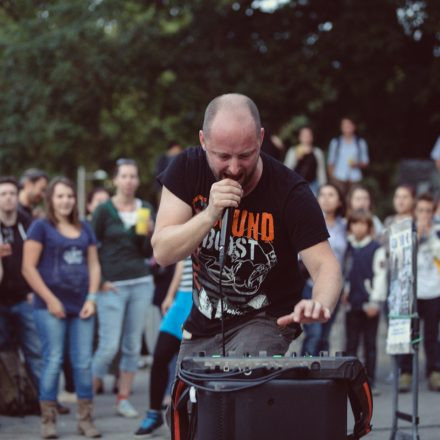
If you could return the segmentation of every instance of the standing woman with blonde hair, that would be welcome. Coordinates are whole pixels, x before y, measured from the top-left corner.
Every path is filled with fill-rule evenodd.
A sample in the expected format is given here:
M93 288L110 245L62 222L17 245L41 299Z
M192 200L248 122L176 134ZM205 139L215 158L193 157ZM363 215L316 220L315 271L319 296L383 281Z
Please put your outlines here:
M151 269L145 259L153 254L150 241L153 230L153 210L152 205L135 197L139 184L138 168L136 162L130 159L119 159L116 164L113 181L116 190L114 196L96 208L93 215L92 224L99 242L99 256L102 269L102 280L101 293L98 298L99 343L93 361L94 386L96 390L102 383L112 361L121 345L121 359L119 365L119 378L116 410L119 415L126 417L137 417L138 413L128 400L137 368L141 346L141 339L145 324L147 307L151 304L154 287Z
M42 422L41 433L42 438L54 438L58 436L56 428L56 400L65 348L67 342L74 375L75 390L78 398L78 429L81 434L91 438L102 436L92 423L93 396L91 363L96 293L99 285L100 275L100 267L97 254L95 234L87 223L79 221L76 195L73 183L65 177L55 177L49 185L46 194L47 219L39 219L34 221L28 231L23 254L23 275L35 293L34 306L35 321L42 345L43 365L39 387L39 396Z

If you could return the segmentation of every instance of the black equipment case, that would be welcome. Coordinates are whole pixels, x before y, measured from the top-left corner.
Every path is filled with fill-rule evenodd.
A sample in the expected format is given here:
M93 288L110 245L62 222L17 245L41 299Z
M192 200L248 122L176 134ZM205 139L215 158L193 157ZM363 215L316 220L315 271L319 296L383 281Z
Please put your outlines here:
M247 358L241 357L195 357L183 359L173 393L171 429L174 440L331 440L357 439L371 431L372 403L371 391L362 365L355 357L280 357L276 358L264 357ZM355 426L352 434L347 435L347 395L350 400L355 419Z

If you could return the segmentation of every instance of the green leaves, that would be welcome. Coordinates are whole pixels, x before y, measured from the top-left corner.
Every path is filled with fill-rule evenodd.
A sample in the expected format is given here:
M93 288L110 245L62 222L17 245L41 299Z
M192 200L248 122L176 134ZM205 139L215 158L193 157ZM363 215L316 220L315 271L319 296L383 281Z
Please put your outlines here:
M298 120L314 123L317 143L325 148L330 138L338 132L338 118L345 113L352 113L359 119L362 133L370 143L373 160L387 160L416 154L427 156L437 132L440 115L439 101L440 45L438 30L440 7L437 1L414 2L398 0L372 0L368 2L310 0L273 3L267 2L220 0L205 1L145 0L0 1L0 172L18 174L24 167L37 166L74 177L77 166L84 165L89 169L110 169L115 158L126 155L141 161L141 176L146 189L153 180L154 161L171 138L185 145L197 145L205 105L216 95L230 91L246 92L258 102L265 125L284 136L287 143L294 141Z

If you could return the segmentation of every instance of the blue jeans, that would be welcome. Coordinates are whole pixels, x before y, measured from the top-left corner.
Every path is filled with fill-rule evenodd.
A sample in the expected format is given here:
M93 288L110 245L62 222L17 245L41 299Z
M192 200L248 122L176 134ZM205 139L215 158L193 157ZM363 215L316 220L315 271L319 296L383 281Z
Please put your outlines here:
M32 305L25 300L11 306L0 306L0 350L16 347L18 345L22 351L24 356L27 370L36 386L38 385L43 363L41 355L41 344L34 321Z
M153 290L153 281L151 276L148 280L125 285L116 285L117 292L110 291L98 293L97 304L99 328L99 343L93 359L93 373L95 377L102 378L107 374L110 365L121 344L121 360L119 365L120 371L129 372L136 372L138 368L138 363L141 346L142 334L144 329L147 309L152 302Z
M39 390L39 399L43 401L55 401L57 397L60 373L63 361L66 342L68 345L68 349L72 366L76 393L79 399L92 399L93 395L92 384L92 373L91 369L94 322L94 316L87 319L82 319L76 316L68 316L61 320L45 309L35 309L34 314L36 326L42 343L43 365Z

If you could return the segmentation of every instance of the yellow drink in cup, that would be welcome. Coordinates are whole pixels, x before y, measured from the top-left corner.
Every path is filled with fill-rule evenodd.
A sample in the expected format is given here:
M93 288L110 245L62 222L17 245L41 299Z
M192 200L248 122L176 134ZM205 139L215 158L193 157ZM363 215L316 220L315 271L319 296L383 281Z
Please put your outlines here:
M148 208L142 207L137 210L137 217L136 222L135 231L137 235L145 235L148 233L149 227L150 213L150 209Z

